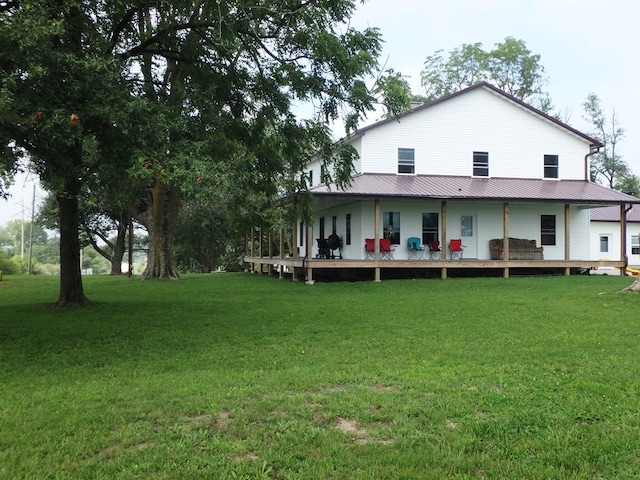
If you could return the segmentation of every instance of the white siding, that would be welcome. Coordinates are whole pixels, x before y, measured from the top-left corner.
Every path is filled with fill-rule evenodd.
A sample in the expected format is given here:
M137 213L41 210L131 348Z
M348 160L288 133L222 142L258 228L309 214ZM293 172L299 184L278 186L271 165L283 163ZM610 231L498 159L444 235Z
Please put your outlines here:
M545 154L555 154L559 156L559 175L561 179L585 179L584 157L589 151L588 142L482 87L423 110L405 116L399 121L392 121L367 131L361 140L362 171L369 173L397 173L397 148L415 148L416 174L449 175L472 175L472 156L474 151L489 151L489 175L493 177L540 178L544 177L543 160Z

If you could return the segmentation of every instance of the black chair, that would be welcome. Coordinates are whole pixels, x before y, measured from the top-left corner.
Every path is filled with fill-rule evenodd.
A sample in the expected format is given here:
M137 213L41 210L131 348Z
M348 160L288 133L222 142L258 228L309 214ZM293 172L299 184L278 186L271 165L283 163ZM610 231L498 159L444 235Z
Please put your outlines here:
M318 248L318 253L316 254L316 258L323 259L329 259L330 257L330 249L329 244L327 239L316 239Z

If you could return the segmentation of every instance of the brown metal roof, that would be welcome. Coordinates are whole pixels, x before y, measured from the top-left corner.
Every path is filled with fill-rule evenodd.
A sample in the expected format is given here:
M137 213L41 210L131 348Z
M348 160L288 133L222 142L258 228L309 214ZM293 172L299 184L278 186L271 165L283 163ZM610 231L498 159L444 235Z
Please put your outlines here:
M403 117L419 111L423 110L474 90L481 88L487 89L509 101L516 104L554 124L572 133L588 142L590 146L596 148L603 147L603 144L596 139L579 131L565 123L539 110L516 97L508 93L485 81L459 91L453 93L430 102L425 103L403 113L396 117L382 120L362 128L353 133L350 137L351 139L359 137L363 135L368 131L375 128L380 125L397 121Z
M591 221L614 222L618 222L620 219L620 207L611 207L595 208L590 211L590 215ZM627 212L626 217L628 222L640 222L640 205L632 205L632 209Z
M640 199L591 182L580 180L554 180L499 178L483 178L462 176L403 175L387 174L360 174L353 177L351 185L344 190L338 190L334 184L328 188L322 185L309 189L315 195L350 196L410 197L444 199L467 199L509 201L561 202L599 204L640 203Z

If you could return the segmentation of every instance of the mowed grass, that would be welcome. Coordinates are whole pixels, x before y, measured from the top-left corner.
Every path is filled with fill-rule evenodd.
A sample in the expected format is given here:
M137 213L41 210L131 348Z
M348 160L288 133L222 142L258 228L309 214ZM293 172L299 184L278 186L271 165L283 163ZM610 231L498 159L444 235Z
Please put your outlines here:
M85 277L85 291L94 304L88 308L59 310L48 306L57 298L58 278L5 276L0 286L0 479L185 479L432 479L455 478L606 479L640 478L640 295L615 293L632 282L629 278L590 276L386 281L381 283L317 283L313 286L246 274L192 275L176 283L111 277Z

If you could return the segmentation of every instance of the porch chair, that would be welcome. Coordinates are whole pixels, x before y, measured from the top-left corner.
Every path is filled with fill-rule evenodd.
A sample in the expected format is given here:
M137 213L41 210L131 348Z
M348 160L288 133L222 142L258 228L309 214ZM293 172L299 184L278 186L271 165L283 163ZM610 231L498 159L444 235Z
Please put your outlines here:
M316 254L316 258L325 259L329 259L330 257L330 251L329 244L327 240L328 239L322 239L318 238L320 239L316 239L318 248L318 253Z
M391 238L381 238L380 241L380 259L392 260L395 248L395 247L391 245Z
M373 238L365 238L365 246L364 244L365 252L365 259L369 260L370 259L374 259L375 257L375 239Z
M436 240L429 242L430 259L433 260L440 260L441 258L441 253L440 242Z
M423 259L424 256L425 246L421 245L421 240L417 237L409 237L407 241L407 245L409 253L409 259Z
M449 244L450 260L461 260L463 256L463 251L465 246L461 244L462 240L460 239L450 239Z

